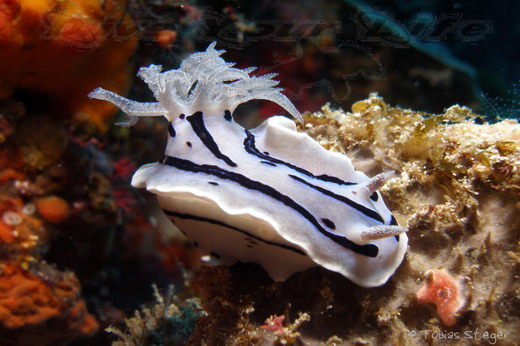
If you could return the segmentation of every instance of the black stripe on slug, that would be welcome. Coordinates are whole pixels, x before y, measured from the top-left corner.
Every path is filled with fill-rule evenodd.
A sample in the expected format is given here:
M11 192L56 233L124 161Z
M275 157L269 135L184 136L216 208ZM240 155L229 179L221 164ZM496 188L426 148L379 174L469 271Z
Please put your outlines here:
M296 253L305 256L307 255L303 251L299 249L285 244L281 244L267 240L261 238L249 232L236 227L230 225L218 220L202 217L194 215L175 212L164 209L162 210L166 215L183 219L186 219L200 222L204 222L216 225L238 232L247 236L248 237L253 238L266 244L282 248ZM254 241L253 244L258 245Z
M271 162L267 161L260 161L261 163L276 167L277 165Z
M168 132L171 137L175 137L176 136L176 132L171 122L170 122L168 126Z
M393 215L391 215L391 218L390 225L393 225L398 226L398 225L397 221ZM398 242L399 240L399 235L395 235L394 237Z
M310 172L302 168L285 161L269 156L269 153L263 152L256 148L255 143L255 136L249 131L245 129L246 135L243 144L245 149L248 153L256 156L263 160L271 162L277 164L281 164L307 176L323 181L335 183L341 185L356 185L356 183L348 182L342 180L342 179L324 174L317 176Z
M300 182L305 185L312 188L321 193L344 203L357 210L367 216L371 218L384 224L384 220L377 212L355 202L347 197L336 194L333 192L318 186L310 183L299 177L292 175L288 175L293 179Z
M316 228L316 230L334 242L343 247L364 256L371 257L376 257L379 250L377 246L373 244L359 245L344 237L330 232L323 228L318 221L315 216L302 206L288 196L283 194L277 190L270 186L248 178L241 174L225 170L217 166L204 164L200 165L187 160L171 156L164 156L159 163L171 166L184 171L196 173L203 173L234 182L247 189L259 192L274 199L297 212L305 219Z
M222 153L214 140L212 136L206 128L204 122L203 113L199 111L191 115L186 118L191 125L194 131L199 138L202 142L210 151L216 158L223 160L227 164L232 167L238 166L230 158Z

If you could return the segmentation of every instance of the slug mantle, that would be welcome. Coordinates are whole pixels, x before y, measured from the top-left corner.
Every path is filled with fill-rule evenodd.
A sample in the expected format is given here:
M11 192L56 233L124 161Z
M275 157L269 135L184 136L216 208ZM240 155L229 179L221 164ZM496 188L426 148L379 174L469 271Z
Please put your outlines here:
M163 72L159 65L141 69L138 74L150 87L158 102L139 103L99 88L88 96L114 103L131 118L121 126L134 125L139 116L165 116L169 121L169 137L164 157L158 162L142 166L133 176L132 186L145 188L155 194L166 215L194 244L220 264L229 265L237 261L259 263L274 280L284 280L294 273L318 265L340 273L359 285L367 287L379 286L385 283L402 261L407 247L406 227L400 227L384 203L378 190L393 173L383 173L371 178L355 170L349 158L341 154L327 151L307 135L296 131L294 122L282 116L271 117L255 129L246 130L233 120L232 113L238 105L253 99L263 99L277 103L302 122L301 115L276 85L272 74L257 77L249 75L255 68L239 70L219 57L224 51L215 50L215 42L204 52L192 54L183 61L179 69Z

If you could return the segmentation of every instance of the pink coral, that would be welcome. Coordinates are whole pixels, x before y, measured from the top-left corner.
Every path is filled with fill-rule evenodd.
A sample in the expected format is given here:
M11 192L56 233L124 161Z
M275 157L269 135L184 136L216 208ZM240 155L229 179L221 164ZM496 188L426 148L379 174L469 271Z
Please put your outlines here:
M284 333L284 329L283 322L285 318L284 314L279 316L273 316L269 317L266 321L266 324L260 326L260 328L271 331L275 332L276 334L283 335Z
M455 313L463 306L465 300L462 294L462 289L463 287L460 279L456 279L444 270L430 270L426 272L427 277L427 281L425 285L418 290L417 295L417 299L419 303L434 303L437 307L437 313L446 326L453 326L456 322Z

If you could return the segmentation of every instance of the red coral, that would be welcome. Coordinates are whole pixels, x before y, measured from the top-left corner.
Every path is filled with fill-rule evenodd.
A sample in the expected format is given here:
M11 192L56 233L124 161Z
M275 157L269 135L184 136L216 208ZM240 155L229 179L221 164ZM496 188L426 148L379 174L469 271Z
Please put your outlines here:
M442 270L430 270L426 272L427 278L427 282L417 293L417 299L419 303L432 303L436 305L438 315L446 326L453 326L456 322L455 314L464 304L464 298L462 294L462 284L460 279L456 279L446 272Z
M116 177L125 179L129 177L135 170L135 163L130 160L130 159L126 157L122 157L113 163L114 173Z
M132 192L127 189L121 188L123 189L115 189L111 192L115 200L115 205L124 212L128 214L132 214L132 208L136 203Z

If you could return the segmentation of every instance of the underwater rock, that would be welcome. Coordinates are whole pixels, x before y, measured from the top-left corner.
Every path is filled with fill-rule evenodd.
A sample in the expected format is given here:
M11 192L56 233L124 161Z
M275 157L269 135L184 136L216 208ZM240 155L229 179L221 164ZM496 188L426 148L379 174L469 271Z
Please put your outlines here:
M370 176L393 169L397 176L380 189L389 208L400 223L409 226L409 247L403 263L384 286L366 289L352 284L340 276L318 269L311 269L294 275L283 283L274 283L255 265L239 264L229 267L200 268L192 284L198 289L203 307L209 314L200 319L191 340L211 343L258 340L258 331L269 316L284 315L287 320L294 321L300 312L309 314L311 320L300 327L300 335L296 341L305 343L320 342L378 344L426 344L441 341L442 333L450 333L457 343L487 341L512 346L519 339L520 307L518 276L520 272L520 124L509 119L495 124L476 124L478 116L465 107L452 106L442 114L432 115L391 107L375 94L368 99L355 103L351 113L324 107L321 112L304 115L305 125L299 128L314 138L327 149L346 154L352 158L354 166ZM434 304L419 304L415 295L425 283L429 270L445 270L455 277L463 277L465 305L454 315L454 324L447 328L438 316Z

